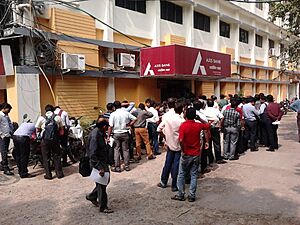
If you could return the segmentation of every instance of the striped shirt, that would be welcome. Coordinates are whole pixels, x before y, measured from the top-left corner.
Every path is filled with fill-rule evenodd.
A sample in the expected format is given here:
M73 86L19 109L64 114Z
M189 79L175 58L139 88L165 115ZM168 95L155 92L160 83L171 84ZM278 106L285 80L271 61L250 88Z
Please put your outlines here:
M241 125L240 114L233 108L229 108L231 109L226 110L223 112L224 118L224 127L230 127L239 128Z

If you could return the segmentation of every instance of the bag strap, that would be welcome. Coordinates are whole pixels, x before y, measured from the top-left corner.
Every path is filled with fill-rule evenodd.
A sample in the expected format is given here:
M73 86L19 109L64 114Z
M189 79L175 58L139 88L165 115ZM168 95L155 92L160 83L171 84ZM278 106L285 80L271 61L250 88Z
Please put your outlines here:
M61 116L63 112L63 110L61 108L59 112L57 115L61 117Z

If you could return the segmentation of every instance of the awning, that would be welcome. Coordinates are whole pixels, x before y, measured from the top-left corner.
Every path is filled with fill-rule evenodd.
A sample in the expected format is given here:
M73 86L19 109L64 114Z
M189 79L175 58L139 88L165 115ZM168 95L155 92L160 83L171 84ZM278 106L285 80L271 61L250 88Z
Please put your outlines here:
M168 45L170 46L165 46L149 48L145 48L141 49L140 60L141 69L140 76L143 77L187 77L197 79L209 79L213 78L218 79L231 76L231 56L227 54L200 49L177 45Z
M5 30L4 32L6 36L2 38L0 38L0 40L4 40L10 37L11 38L16 38L20 37L19 35L27 36L31 36L35 38L44 38L53 40L57 40L75 42L80 42L99 46L107 48L124 49L132 51L140 51L140 47L131 45L117 43L99 40L78 37L64 34L58 34L41 30L35 28L31 29L26 27L13 27Z

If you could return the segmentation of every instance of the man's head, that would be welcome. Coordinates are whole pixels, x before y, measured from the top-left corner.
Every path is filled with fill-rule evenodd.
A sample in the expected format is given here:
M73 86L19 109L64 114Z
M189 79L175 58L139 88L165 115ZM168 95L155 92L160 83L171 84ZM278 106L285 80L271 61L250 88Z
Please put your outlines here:
M121 107L125 107L126 108L130 105L128 101L126 100L124 100L123 102L122 100Z
M145 104L141 103L138 105L138 108L142 109L140 110L145 110Z
M212 99L208 99L207 102L207 106L209 107L213 107L214 105L214 101Z
M207 100L207 96L205 95L203 95L199 98L206 101Z
M145 105L149 108L150 108L152 104L152 100L148 98L148 99L145 100Z
M193 106L196 110L200 111L198 110L203 109L204 105L204 102L196 100L196 101L193 102Z
M176 99L174 98L169 98L168 100L168 104L167 102L169 109L170 107L170 109L175 107Z
M109 111L113 111L114 109L114 104L112 103L108 103L106 106L107 110Z
M175 109L174 107L175 113L176 113L180 115L183 111L183 104L179 102L175 103Z
M274 102L274 99L272 95L267 95L267 97L266 97L268 102Z
M56 106L55 105L54 110L59 109L61 109L60 106Z
M186 112L186 116L187 120L194 120L196 117L196 109L192 107L191 108L187 108Z
M121 107L121 102L119 101L115 101L113 104L115 108L116 109L122 108Z
M260 102L262 103L266 102L266 96L260 96Z
M237 108L239 103L238 102L236 99L232 99L231 102L231 108L237 109L235 108Z
M1 111L5 114L9 114L12 108L12 106L11 105L7 103L3 103L1 107L2 108Z
M107 131L109 124L107 120L103 118L99 118L96 124L96 126L99 130L103 132Z
M54 112L54 110L55 110L53 105L48 104L48 105L45 106L45 112Z
M248 97L247 99L247 103L251 103L253 106L255 103L255 99L252 97Z
M221 94L220 97L220 99L224 99L226 96L223 94Z
M213 101L217 100L217 97L214 95L212 95L211 98Z

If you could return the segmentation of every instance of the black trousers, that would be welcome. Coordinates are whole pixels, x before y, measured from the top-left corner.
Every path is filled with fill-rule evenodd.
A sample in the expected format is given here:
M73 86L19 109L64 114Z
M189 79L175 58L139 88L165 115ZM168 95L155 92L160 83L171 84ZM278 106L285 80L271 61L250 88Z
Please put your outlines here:
M268 135L267 126L268 118L267 120L266 115L262 114L264 115L261 115L260 129L261 131L260 144L267 146L269 146L269 142Z
M220 132L219 128L212 128L210 129L211 135L211 139L210 137L209 144L208 155L210 158L210 152L212 152L212 145L214 148L214 152L216 161L222 160L221 153L221 147L220 136ZM212 163L211 161L210 159L210 163Z
M62 161L65 163L67 163L68 149L67 150L68 140L68 130L63 131L65 132L64 135L60 136L60 144L62 148Z
M19 175L22 177L22 176L26 176L28 173L28 168L27 170L29 160L30 150L30 138L27 136L13 136L13 140L15 148L15 154L18 170Z
M0 146L1 156L2 158L1 165L4 170L7 170L8 168L8 152L10 141L10 137L3 137L5 138L0 138Z
M257 121L253 121L245 120L245 133L244 137L246 142L245 143L246 145L249 139L250 141L250 149L254 149L256 148L257 132Z
M279 148L278 143L278 137L277 133L278 125L273 125L271 120L269 119L266 124L267 133L268 137L269 147L271 149L277 149Z
M43 164L46 176L51 179L52 175L50 166L50 162L51 158L52 157L55 169L56 175L59 179L60 178L64 176L62 169L61 160L61 150L58 142L56 142L48 140L42 140L41 147L43 160Z
M100 211L101 211L107 208L108 201L108 197L106 191L106 185L103 185L96 183L96 187L93 190L89 195L89 198L92 200L98 200L100 207Z

